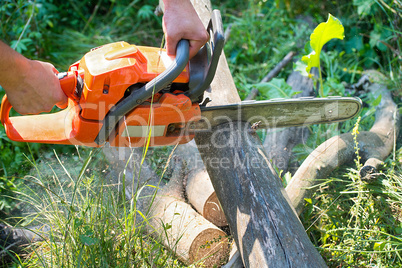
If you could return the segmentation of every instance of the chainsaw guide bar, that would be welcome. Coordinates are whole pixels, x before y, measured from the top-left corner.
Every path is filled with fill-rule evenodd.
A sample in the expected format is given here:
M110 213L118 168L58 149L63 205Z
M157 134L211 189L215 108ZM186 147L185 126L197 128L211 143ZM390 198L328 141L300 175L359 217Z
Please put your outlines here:
M194 123L192 127L195 131L203 131L224 123L229 123L235 121L245 121L251 124L258 124L258 128L263 128L261 129L301 126L314 124L331 123L344 121L355 117L360 111L362 104L361 99L350 97L331 97L325 98L303 97L304 98L284 99L275 99L263 101L244 101L240 103L227 105L207 107L201 106L201 113L202 119Z

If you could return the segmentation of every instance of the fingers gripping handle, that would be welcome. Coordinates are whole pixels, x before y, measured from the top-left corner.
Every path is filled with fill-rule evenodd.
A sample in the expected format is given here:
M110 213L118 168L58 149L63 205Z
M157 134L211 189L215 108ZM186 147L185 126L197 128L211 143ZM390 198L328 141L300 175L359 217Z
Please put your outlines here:
M58 76L61 88L68 98L75 100L77 100L80 98L83 87L83 82L82 78L78 73L73 71L69 71L69 72L58 73Z
M74 100L79 99L82 88L83 83L81 77L73 72L65 72L63 73L58 73L57 75L59 79L60 85L63 91L67 97ZM8 99L7 95L4 95L1 103L0 114L0 118L1 122L4 126L6 128L7 134L10 138L10 139L14 140L18 138L16 132L12 131L13 127L12 121L11 121L9 116L12 106ZM27 117L27 120L32 120L32 118Z

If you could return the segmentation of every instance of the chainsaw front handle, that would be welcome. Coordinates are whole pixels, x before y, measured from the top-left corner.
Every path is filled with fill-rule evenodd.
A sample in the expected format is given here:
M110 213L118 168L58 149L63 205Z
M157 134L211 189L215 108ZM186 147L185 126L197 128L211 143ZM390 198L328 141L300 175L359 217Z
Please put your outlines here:
M110 109L109 113L107 114L102 123L102 127L95 140L98 145L102 145L114 131L117 124L125 115L148 99L152 97L152 95L157 93L178 77L187 65L189 60L189 40L180 40L176 49L176 58L168 68L163 72L145 85L139 89L135 90L126 98Z

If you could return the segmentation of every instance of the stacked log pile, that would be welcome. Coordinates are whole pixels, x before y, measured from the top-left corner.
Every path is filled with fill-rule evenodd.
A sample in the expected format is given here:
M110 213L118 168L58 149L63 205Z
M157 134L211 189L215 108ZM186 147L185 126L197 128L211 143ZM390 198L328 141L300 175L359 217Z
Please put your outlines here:
M148 232L161 241L165 247L173 251L180 260L188 265L200 262L206 267L218 266L226 262L229 250L227 234L194 210L192 206L185 201L184 178L187 172L181 157L173 157L170 162L172 173L167 184L163 183L160 178L149 165L147 160L142 162L142 148L131 149L127 148L116 148L106 147L102 150L111 165L112 175L117 185L125 185L125 195L128 200L137 199L136 209L147 218L146 228ZM137 213L137 223L141 223L144 219ZM124 178L125 182L121 183Z

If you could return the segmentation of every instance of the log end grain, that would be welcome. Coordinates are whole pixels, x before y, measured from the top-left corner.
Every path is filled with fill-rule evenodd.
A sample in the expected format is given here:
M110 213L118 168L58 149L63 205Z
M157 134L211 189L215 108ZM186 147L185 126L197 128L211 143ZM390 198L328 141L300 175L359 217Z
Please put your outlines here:
M149 231L154 230L153 234L162 239L162 243L168 248L172 250L181 261L188 265L201 263L206 267L210 267L219 266L228 259L229 246L227 240L226 233L208 221L194 210L190 205L180 200L167 196L157 196L156 201L151 212L149 223L152 227Z
M213 192L207 200L204 206L203 213L204 217L215 225L220 227L227 226L228 224L224 213L222 209L216 194L216 192Z
M229 253L229 245L226 233L219 229L213 228L209 228L211 229L206 229L195 238L192 243L190 249L190 263L194 263L198 262L202 263L203 267L216 267L217 265L221 265L227 262L228 257Z

